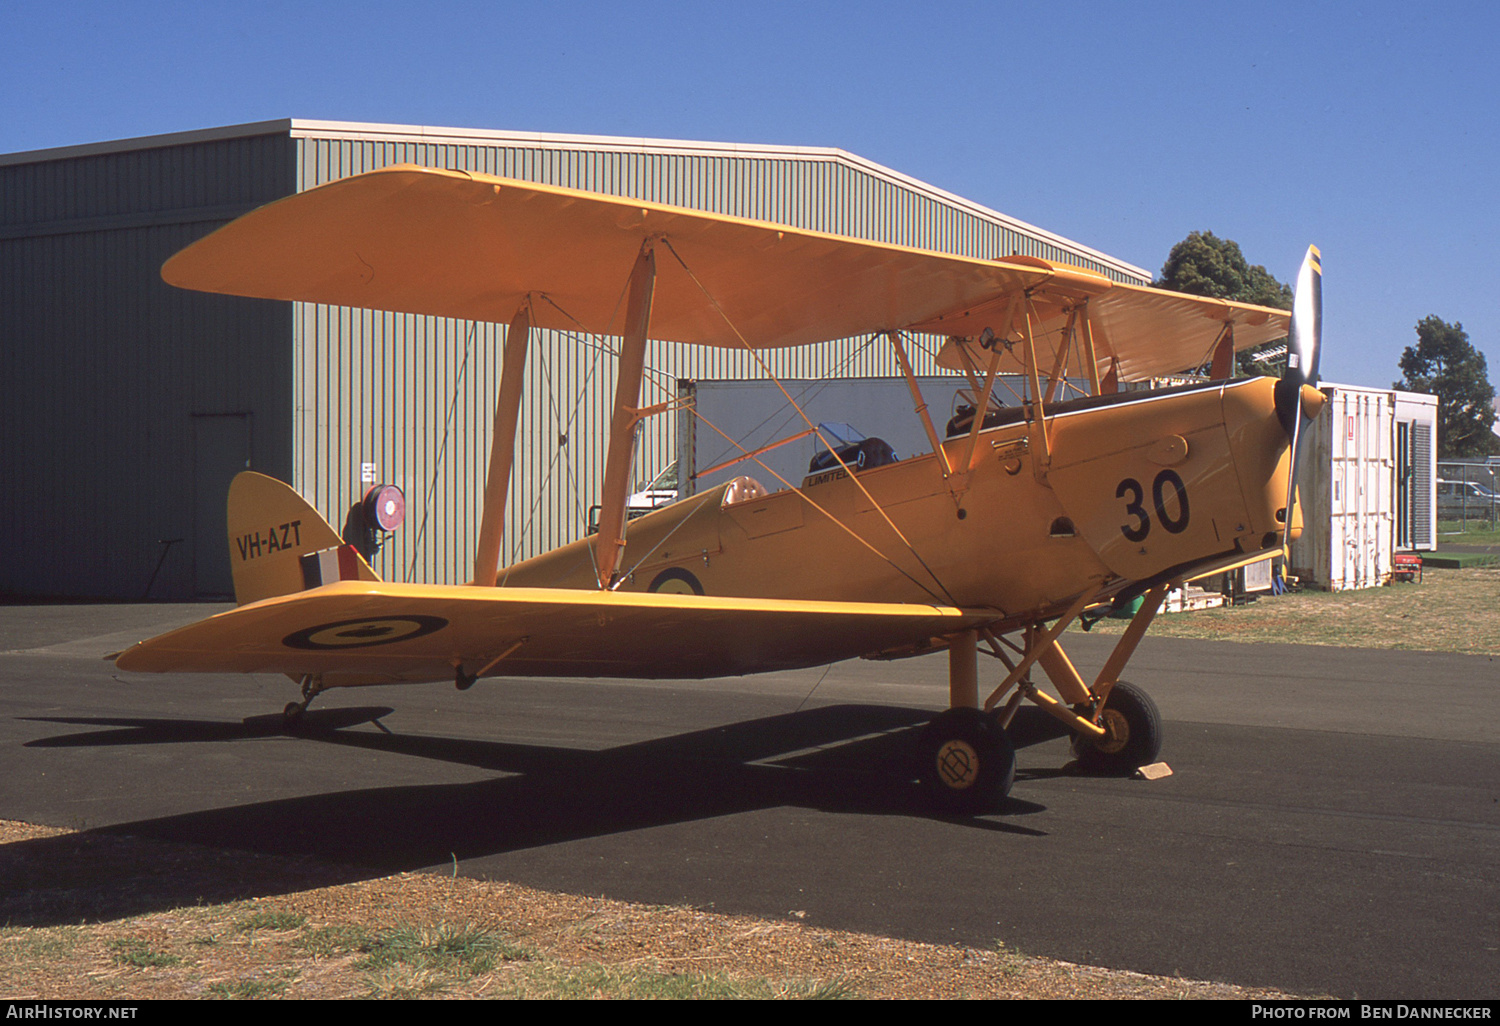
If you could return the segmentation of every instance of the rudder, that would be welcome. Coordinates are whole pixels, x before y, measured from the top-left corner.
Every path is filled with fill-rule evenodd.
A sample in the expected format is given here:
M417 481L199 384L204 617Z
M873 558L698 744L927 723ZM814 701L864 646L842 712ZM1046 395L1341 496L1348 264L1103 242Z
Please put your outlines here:
M276 479L247 470L234 477L228 494L228 540L236 601L241 605L339 580L380 581L380 577L352 546L345 545L337 531L291 487Z

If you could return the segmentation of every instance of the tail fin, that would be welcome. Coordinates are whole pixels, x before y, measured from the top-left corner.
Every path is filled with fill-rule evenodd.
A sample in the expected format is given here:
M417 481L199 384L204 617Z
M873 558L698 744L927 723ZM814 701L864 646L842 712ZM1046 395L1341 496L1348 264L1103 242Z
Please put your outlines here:
M380 581L380 577L356 550L345 544L335 529L291 487L271 477L249 471L238 474L231 483L228 500L228 537L236 601L241 605L342 579Z

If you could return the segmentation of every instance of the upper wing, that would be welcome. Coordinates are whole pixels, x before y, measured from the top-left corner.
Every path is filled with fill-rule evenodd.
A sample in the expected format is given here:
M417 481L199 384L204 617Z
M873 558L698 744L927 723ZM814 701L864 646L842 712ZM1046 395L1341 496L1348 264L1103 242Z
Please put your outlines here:
M1001 292L1037 285L1055 275L1045 268L950 256L686 209L479 174L401 165L333 182L260 207L176 254L162 269L170 284L211 292L508 322L529 292L548 297L533 306L535 327L620 334L624 285L646 238L664 239L693 275L659 248L649 336L660 340L739 347L741 336L755 348L805 344L900 327Z
M747 599L550 589L382 584L350 581L250 604L140 643L119 654L115 664L128 671L181 672L279 672L291 675L322 674L328 685L450 679L457 669L486 675L666 678L701 678L805 667L921 642L994 620L995 611L916 605Z
M1136 286L1120 286L1088 306L1097 344L1102 337L1101 360L1111 356L1118 359L1117 372L1120 380L1138 380L1177 372L1209 363L1222 325L1231 325L1235 351L1243 351L1287 336L1290 326L1290 311Z
M529 293L535 298L532 323L538 327L617 335L621 329L623 287L644 241L660 240L649 335L664 341L763 348L806 344L899 329L975 338L987 327L1004 336L1014 297L1024 292L1032 300L1039 357L1050 368L1068 309L1087 300L1102 377L1116 357L1122 380L1181 370L1205 361L1224 322L1234 321L1237 349L1286 335L1286 312L1114 283L1091 270L1025 257L985 261L636 200L467 172L399 165L319 186L261 207L181 251L165 264L162 276L171 284L203 291L508 323ZM1018 352L1001 369L1021 370Z
M1224 326L1232 327L1234 350L1241 351L1288 336L1290 311L1117 283L1107 291L1088 297L1086 311L1092 333L1100 378L1106 376L1112 363L1121 382L1177 373L1209 362ZM1009 297L999 297L972 309L955 311L913 326L913 330L945 334L971 340L962 344L972 365L986 369L991 355L972 341L987 327L1002 335ZM1031 290L1034 332L1042 374L1052 366L1071 308L1079 302L1075 292L1047 283ZM958 344L950 343L939 353L938 364L951 369L963 369L965 359L957 352ZM1000 373L1022 373L1025 369L1020 348L1003 356ZM1076 363L1065 368L1069 375L1086 376Z

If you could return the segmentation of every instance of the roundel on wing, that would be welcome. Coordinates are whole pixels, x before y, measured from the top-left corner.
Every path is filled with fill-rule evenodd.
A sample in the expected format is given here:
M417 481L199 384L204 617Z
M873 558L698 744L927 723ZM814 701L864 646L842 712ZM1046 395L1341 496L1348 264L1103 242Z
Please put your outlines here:
M698 579L690 572L681 568L669 568L658 574L649 585L648 591L667 593L705 595L704 589Z
M283 645L294 648L320 650L367 647L394 643L430 634L447 626L449 621L440 617L421 615L402 616L348 620L314 626L293 633L283 638Z

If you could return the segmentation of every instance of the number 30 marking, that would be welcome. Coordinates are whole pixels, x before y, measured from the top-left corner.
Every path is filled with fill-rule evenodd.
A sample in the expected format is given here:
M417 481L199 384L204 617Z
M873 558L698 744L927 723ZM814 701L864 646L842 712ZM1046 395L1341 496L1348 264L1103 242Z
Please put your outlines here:
M1190 515L1188 498L1183 481L1175 471L1167 469L1160 472L1153 481L1152 496L1155 513L1163 528L1174 535L1187 529ZM1134 524L1121 525L1122 534L1131 542L1141 542L1149 535L1152 520L1143 505L1145 493L1141 484L1132 477L1121 481L1116 490L1116 498L1128 498L1124 511L1135 520ZM1172 516L1167 509L1165 489L1169 485L1175 494L1177 509L1176 517Z

